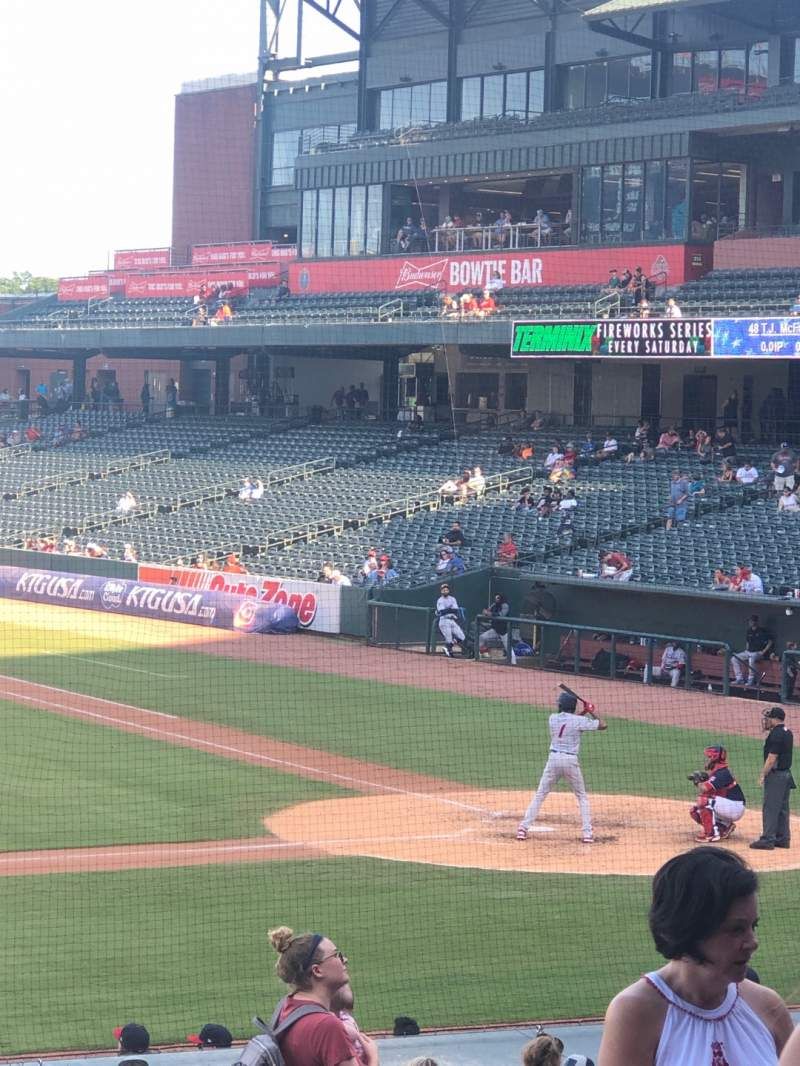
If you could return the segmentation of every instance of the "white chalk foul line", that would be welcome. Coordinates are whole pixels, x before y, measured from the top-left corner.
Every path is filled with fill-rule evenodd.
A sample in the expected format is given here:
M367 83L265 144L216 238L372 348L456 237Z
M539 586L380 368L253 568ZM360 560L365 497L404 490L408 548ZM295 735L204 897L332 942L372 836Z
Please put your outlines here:
M138 731L151 733L161 739L169 739L187 742L191 747L202 748L245 757L245 761L255 760L273 765L285 767L355 786L382 790L389 793L434 801L441 804L480 814L493 814L492 809L482 806L469 804L446 797L404 788L324 769L287 759L255 752L190 735L157 728L117 716L100 714L83 708L16 693L6 697L44 707L52 707L76 715L116 724L129 726ZM177 719L177 715L170 715L94 697L87 698L142 713ZM0 675L0 681L14 681L20 684L35 684L42 688L72 696L81 697L80 693ZM268 738L254 737L255 741Z
M101 703L163 718L176 720L179 716L167 713L139 707L99 697L36 682L31 682L21 678L17 678L9 675L0 675L0 682L14 682L18 684L30 684L49 691L79 698L83 697ZM14 694L5 698L17 699L24 698ZM81 712L81 708L67 708L75 712ZM24 697L30 702L30 698Z
M70 658L107 667L113 670L120 670L130 672L134 672L162 679L171 680L184 680L189 678L189 675L171 674L165 674L139 668L135 668L115 663L88 657L71 655ZM55 657L60 657L62 653L45 653ZM171 715L168 717L177 717Z

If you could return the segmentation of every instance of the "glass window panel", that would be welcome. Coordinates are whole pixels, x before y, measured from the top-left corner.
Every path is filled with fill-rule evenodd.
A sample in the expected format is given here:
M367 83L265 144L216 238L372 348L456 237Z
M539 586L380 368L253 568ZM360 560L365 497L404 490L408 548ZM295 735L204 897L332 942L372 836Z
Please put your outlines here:
M300 130L277 131L273 136L273 147L271 173L271 185L290 185L294 183L294 163L299 150Z
M428 125L430 120L430 83L414 85L411 90L411 125Z
M693 81L692 85L693 91L703 94L715 92L718 87L718 71L719 53L715 51L701 51L694 53L694 60Z
M357 128L357 123L344 123L340 125L339 132L339 143L345 143L352 137L355 135Z
M795 83L800 83L800 38L795 39L794 69L793 79Z
M586 66L586 84L585 107L591 107L600 105L605 102L606 98L607 68L605 63L593 63Z
M317 211L316 190L303 192L302 203L301 254L305 259L314 257L316 250L316 233Z
M602 224L603 240L618 241L621 235L622 217L622 183L623 169L621 164L603 167L602 192Z
M529 73L528 98L528 116L534 116L544 113L544 70L534 70Z
M583 167L582 174L581 215L581 242L594 243L599 242L600 236L602 167L597 166Z
M393 95L392 90L382 90L379 95L379 129L389 130L393 128L392 115L392 111Z
M366 234L366 248L367 254L379 254L381 249L382 210L383 200L383 189L380 184L369 185L367 191Z
M623 217L623 237L626 242L639 241L642 236L642 217L644 182L644 168L642 164L628 164L625 166L624 181Z
M365 247L366 201L366 186L355 186L350 189L350 222L349 249L351 255L360 255L364 253Z
M411 121L411 86L399 88L393 90L393 121L392 128L396 129L410 125Z
M631 99L649 99L651 95L652 75L652 60L650 55L634 56L629 60L630 76L629 95Z
M526 119L527 109L527 91L528 75L524 72L516 72L506 75L505 114L515 116L522 119Z
M665 207L665 232L666 236L685 240L687 228L687 204L688 160L684 159L668 160L667 167L666 198Z
M672 94L690 93L692 89L692 52L682 52L673 54L670 88Z
M317 256L326 257L331 255L332 247L333 199L333 189L318 189L317 239Z
M715 238L718 207L719 187L719 163L698 160L693 162L691 177L691 199L690 208L691 214L690 237L695 240L710 240Z
M748 53L748 66L747 93L754 96L761 96L767 88L768 80L768 54L769 50L767 42L759 42L750 46Z
M662 240L664 236L664 202L666 169L664 161L654 161L646 163L645 199L644 206L644 239Z
M349 188L336 188L334 195L334 218L333 241L333 256L347 256L348 245L349 201Z
M629 96L629 87L628 83L629 73L629 59L620 59L607 62L607 100L612 101L627 100Z
M479 77L463 78L461 84L461 120L468 120L480 117L481 109L481 80Z
M564 105L565 109L582 109L585 105L586 66L569 66L566 71Z
M433 124L446 122L447 118L447 84L444 80L431 83L430 122Z
M504 75L491 75L483 78L483 93L482 116L486 118L498 116L503 114L503 97Z
M745 49L736 49L734 50L722 50L720 57L720 77L719 88L743 92L745 85Z

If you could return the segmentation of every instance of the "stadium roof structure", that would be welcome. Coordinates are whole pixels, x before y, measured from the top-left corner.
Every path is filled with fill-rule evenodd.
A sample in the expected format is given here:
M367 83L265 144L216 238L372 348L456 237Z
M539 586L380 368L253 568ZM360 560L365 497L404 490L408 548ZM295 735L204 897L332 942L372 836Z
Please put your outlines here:
M721 0L603 0L605 1L584 12L584 17L590 21L597 19L632 14L642 14L658 12L667 12L692 7L706 6L711 3L719 3Z

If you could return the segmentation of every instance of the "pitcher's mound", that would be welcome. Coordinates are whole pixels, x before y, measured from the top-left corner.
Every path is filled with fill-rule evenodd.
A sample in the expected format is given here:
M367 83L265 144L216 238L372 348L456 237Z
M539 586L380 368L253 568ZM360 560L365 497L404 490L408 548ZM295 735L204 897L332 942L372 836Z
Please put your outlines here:
M389 860L489 870L568 873L594 875L651 875L672 855L693 846L699 827L687 816L691 802L626 795L591 795L595 843L583 844L576 801L570 793L550 794L527 841L515 840L517 825L530 799L530 792L479 790L451 794L368 796L311 802L284 809L264 819L267 829L283 841L311 846L317 851L338 856L366 856ZM800 864L800 820L792 818L796 844L791 850L751 851L747 845L761 834L760 810L747 812L731 838L718 846L734 849L759 871L796 869Z

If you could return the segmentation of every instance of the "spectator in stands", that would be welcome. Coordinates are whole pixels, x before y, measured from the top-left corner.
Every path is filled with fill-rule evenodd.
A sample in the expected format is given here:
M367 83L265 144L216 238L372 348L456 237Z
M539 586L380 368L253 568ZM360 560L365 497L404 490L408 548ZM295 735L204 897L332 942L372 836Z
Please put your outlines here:
M451 545L447 545L442 548L440 552L440 557L436 565L436 573L442 573L451 574L458 576L464 573L466 568L463 559L455 548Z
M10 402L10 394L8 389L4 387L0 392L0 402Z
M537 432L546 426L546 417L543 412L534 409L528 427L532 431Z
M530 462L535 456L535 448L531 442L521 442L515 449L514 453L515 457L524 462Z
M124 514L132 513L138 506L137 500L132 492L128 490L120 497L117 503L116 508L117 513Z
M499 293L504 289L504 283L501 274L496 270L494 270L491 275L486 287L487 290L496 298Z
M531 233L537 245L544 243L548 243L552 233L552 226L549 216L542 208L536 210L531 226Z
M412 246L418 246L422 238L422 232L419 227L409 215L399 230L397 236L397 242L398 246L401 251L408 251L412 249Z
M76 422L71 431L70 436L71 441L79 441L85 439L88 435L79 418Z
M712 584L712 588L715 590L722 590L727 591L731 589L731 578L721 567L717 567L714 572Z
M439 538L439 542L446 545L451 545L460 549L466 542L461 524L458 520L453 520L449 529Z
M641 266L637 266L631 279L629 287L633 297L634 304L638 306L647 297L647 279Z
M673 641L668 641L662 654L660 666L653 666L653 678L669 678L671 687L677 688L680 684L686 669L687 660L686 653L680 645ZM643 676L646 684L650 680L647 665Z
M747 459L736 471L736 481L745 486L749 486L755 484L759 477L759 473L756 467Z
M440 487L438 491L444 502L453 503L459 492L459 486L457 481L452 477L447 479Z
M345 405L347 416L351 419L355 418L358 405L358 391L353 383L351 384L345 396Z
M472 476L472 471L467 468L462 473L456 482L457 488L457 497L460 502L466 502L469 492L469 482Z
M553 490L550 485L545 485L540 495L535 504L535 508L539 518L545 518L550 516L554 509Z
M195 310L191 323L192 327L200 327L207 326L209 322L208 310L205 304L199 304Z
M541 1033L524 1045L521 1053L522 1059L522 1066L561 1066L564 1047L563 1042L557 1037L545 1033Z
M124 546L123 557L123 561L130 563L137 563L139 558L138 552L131 543L125 543Z
M276 290L275 297L276 301L281 301L287 298L290 294L290 289L286 278L282 278Z
M652 313L652 308L650 303L646 298L642 298L637 305L638 313L640 319L645 319L650 317Z
M758 946L755 930L758 921L757 876L735 852L722 847L702 846L671 858L655 873L648 924L657 950L668 962L656 972L647 974L616 996L607 1010L597 1066L642 1066L653 1063L718 1066L730 1064L775 1064L793 1029L792 1019L778 994L747 979L747 964Z
M510 531L503 534L497 549L496 558L497 565L506 566L515 566L519 555L519 549Z
M341 420L344 416L344 411L346 391L344 386L340 385L334 393L332 397L332 406L336 409L337 417Z
M269 938L279 957L276 967L277 976L292 989L282 1007L279 1021L284 1022L293 1011L308 1004L316 1004L326 1009L303 1016L280 1038L280 1048L286 1066L308 1066L315 1062L325 1066L378 1066L378 1051L373 1041L365 1038L366 1059L361 1060L352 1044L345 1024L334 1010L337 995L349 981L346 957L330 939L318 933L306 933L295 936L290 928L280 927L269 931Z
M609 431L604 441L602 448L597 451L594 458L598 461L603 461L617 457L619 447L617 439L614 435L613 431Z
M513 509L517 511L527 512L534 507L534 502L530 497L531 487L526 485L521 489L518 501L514 504Z
M674 297L669 297L666 302L665 313L665 317L669 319L681 319L683 316L682 310L677 303Z
M318 574L317 575L315 580L320 583L331 583L331 577L333 570L333 565L331 561L327 560L322 565Z
M482 499L486 491L486 479L482 472L481 467L477 466L472 470L467 486L469 496L474 496L478 499Z
M666 529L669 530L686 520L690 493L688 479L679 470L672 471L669 495L669 502L666 512Z
M395 568L391 559L388 555L382 555L379 560L379 565L375 573L375 581L377 585L384 585L392 582L398 579L400 575L397 569Z
M700 428L694 434L692 450L702 462L709 462L712 456L712 441L710 436L704 429Z
M563 459L564 455L564 449L562 443L557 440L553 444L544 460L544 468L548 475L559 461Z
M265 487L262 480L258 478L255 478L251 480L252 486L250 499L254 502L263 498L265 491Z
M366 415L369 403L369 393L364 382L360 382L356 390L356 412L358 417L362 418Z
M330 577L330 583L335 585L344 586L352 586L352 581L338 569L334 568L331 572Z
M624 552L609 551L600 554L600 568L599 577L604 580L612 580L620 582L629 582L633 573L633 562Z
M667 452L679 450L680 445L680 437L674 426L671 425L660 435L656 447L656 453L666 454Z
M442 293L440 299L441 306L440 311L441 316L447 318L457 318L460 314L460 307L458 301L451 295L446 293Z
M736 444L732 433L730 429L726 427L719 427L715 433L713 442L714 450L721 459L730 459L736 456Z
M738 390L734 388L729 394L723 406L722 413L723 424L724 428L733 431L737 429L738 425L738 407L739 401L738 394Z
M722 465L720 472L716 480L726 484L735 483L736 477L736 467L732 460L725 460Z
M478 305L476 313L478 317L483 318L489 317L497 312L497 304L490 290L485 289L482 296L478 301Z
M30 444L34 444L40 441L42 437L41 431L35 425L29 425L26 429L24 433L25 440Z
M789 446L787 442L783 442L778 450L772 456L770 465L774 475L773 488L776 493L781 493L784 488L795 489L798 460L797 455Z
M756 684L756 665L764 659L769 659L774 647L775 640L773 634L761 625L758 614L750 615L746 631L744 650L732 655L731 660L735 679L738 684L742 684L744 680L744 666L748 667L746 686L751 687Z
M500 456L510 457L514 455L514 443L512 437L508 435L505 435L498 446L497 453Z
M165 390L165 396L167 411L175 415L178 403L178 386L174 378L169 378Z
M613 268L609 272L609 277L603 291L608 294L612 294L618 291L620 283L619 277L617 269Z
M731 590L747 594L756 594L761 595L764 591L762 578L753 572L751 567L743 565L737 566L731 579Z
M140 391L140 400L145 417L148 417L150 412L151 396L148 382L145 380Z
M800 293L796 298L794 303L791 307L789 312L791 316L800 316Z
M241 562L238 553L231 553L226 557L223 568L224 572L236 574L247 574L247 569Z
M461 316L469 318L474 317L478 310L478 303L473 293L469 290L461 295L459 303Z
M800 508L800 503L794 489L786 485L778 499L778 512L796 513Z
M492 243L498 247L505 247L509 242L513 224L511 212L507 210L501 211L492 228Z
M242 479L242 487L239 492L238 495L239 500L243 502L250 502L252 499L252 495L254 488L254 483L252 477L247 476Z

